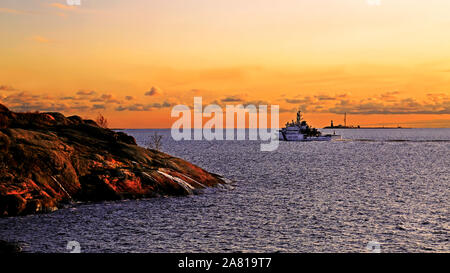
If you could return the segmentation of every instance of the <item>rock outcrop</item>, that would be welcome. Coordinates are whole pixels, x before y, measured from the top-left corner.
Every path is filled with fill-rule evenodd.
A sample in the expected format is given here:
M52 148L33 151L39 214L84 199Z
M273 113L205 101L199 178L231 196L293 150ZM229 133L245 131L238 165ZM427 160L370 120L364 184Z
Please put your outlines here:
M18 245L20 244L8 242L3 240L0 240L0 254L7 254L20 253L22 250L21 246Z
M210 173L188 162L161 152L137 146L134 138L123 133L101 128L93 120L84 120L77 116L66 117L59 113L15 113L0 104L0 216L9 216L52 211L68 203L75 201L96 201L151 197L165 195L184 195L194 193L199 189L226 183L220 176Z

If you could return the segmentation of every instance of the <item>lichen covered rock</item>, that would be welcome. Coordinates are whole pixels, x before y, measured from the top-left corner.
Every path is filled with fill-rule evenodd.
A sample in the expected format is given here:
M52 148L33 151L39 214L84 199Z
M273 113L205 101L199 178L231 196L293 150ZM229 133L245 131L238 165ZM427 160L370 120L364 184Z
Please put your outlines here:
M210 173L188 162L157 151L137 146L134 138L123 133L101 128L93 120L84 120L77 116L65 117L59 113L15 113L0 104L0 216L10 216L53 211L65 204L75 201L95 201L150 197L164 195L184 195L194 193L199 189L226 183L220 176Z

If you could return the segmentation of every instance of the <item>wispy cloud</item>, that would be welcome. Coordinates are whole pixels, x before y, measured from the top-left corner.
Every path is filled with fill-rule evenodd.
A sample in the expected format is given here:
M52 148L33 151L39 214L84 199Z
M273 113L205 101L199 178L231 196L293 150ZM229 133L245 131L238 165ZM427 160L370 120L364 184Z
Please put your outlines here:
M281 103L280 112L294 112L299 109L305 112L328 113L341 114L345 113L366 115L377 114L383 114L387 115L394 114L420 114L429 115L450 114L450 94L444 93L429 93L420 98L414 97L407 97L396 91L389 91L371 97L361 98L355 98L346 93L331 95L310 95L303 97L299 95L291 97L280 97L271 99ZM140 102L133 96L116 97L113 93L104 93L100 95L95 90L82 90L56 97L24 91L7 84L0 84L0 102L17 111L58 111L67 112L103 110L124 111L147 111L168 108L176 104L162 96L158 102ZM204 104L217 104L223 107L227 104L257 105L272 105L271 101L267 101L251 98L244 94L230 95L218 98L204 99ZM155 87L153 95L158 92Z
M49 6L62 10L66 11L75 10L78 8L75 6L71 6L59 3L50 3Z
M97 94L95 91L86 91L82 90L64 96L54 97L43 94L39 94L21 90L19 90L8 85L0 85L0 91L10 91L7 93L0 94L0 102L15 111L56 111L68 113L77 113L86 111L86 112L98 110L112 109L112 108L123 103L110 94L104 94L96 99L91 97Z
M115 108L116 111L150 111L154 109L158 109L172 107L170 106L176 105L165 100L165 102L161 103L142 104L138 103L129 105L121 105Z
M14 87L6 85L0 85L0 91L16 91L18 90L14 88Z
M100 97L94 98L89 101L93 102L97 102L112 103L120 104L122 102L113 95L111 94L102 94Z
M16 14L28 14L29 12L13 9L7 8L6 8L0 8L0 13Z
M243 100L243 98L242 97L237 95L232 95L234 96L228 96L221 99L219 100L222 102L242 102Z
M46 44L52 43L52 41L51 41L47 38L39 35L35 35L31 37L30 36L30 40L34 41L39 43Z
M84 90L80 90L75 94L82 96L91 96L96 94L96 92L92 90L88 91Z
M84 5L79 6L73 5L68 5L61 3L53 2L55 3L45 4L46 6L51 8L57 16L64 17L65 17L71 14L91 14L96 13L96 11L91 9L87 9Z

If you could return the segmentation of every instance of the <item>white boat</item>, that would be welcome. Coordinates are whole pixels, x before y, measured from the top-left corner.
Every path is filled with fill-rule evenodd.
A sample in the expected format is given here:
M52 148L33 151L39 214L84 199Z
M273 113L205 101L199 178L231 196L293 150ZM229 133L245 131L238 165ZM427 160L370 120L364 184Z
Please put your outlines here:
M279 130L279 140L284 141L325 141L338 140L342 138L340 135L330 134L322 135L320 131L315 128L310 127L305 120L302 120L301 111L297 111L297 117L296 121L288 122L285 127Z

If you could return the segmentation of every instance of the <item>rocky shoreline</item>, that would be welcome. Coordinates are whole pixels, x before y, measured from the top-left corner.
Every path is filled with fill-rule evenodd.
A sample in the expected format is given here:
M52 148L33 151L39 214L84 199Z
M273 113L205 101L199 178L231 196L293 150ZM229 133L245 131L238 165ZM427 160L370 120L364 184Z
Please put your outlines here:
M148 149L138 146L134 138L124 133L102 128L91 120L84 120L78 116L66 117L59 113L15 113L0 104L0 217L21 215L53 211L68 203L82 201L98 201L143 198L167 195L185 195L192 194L203 188L226 184L225 180L218 175L206 171L186 161L155 150Z

